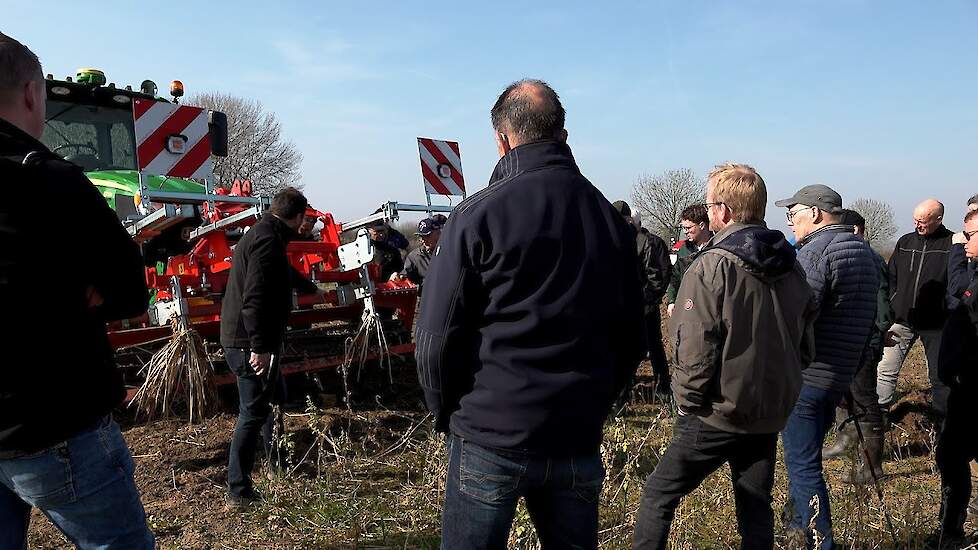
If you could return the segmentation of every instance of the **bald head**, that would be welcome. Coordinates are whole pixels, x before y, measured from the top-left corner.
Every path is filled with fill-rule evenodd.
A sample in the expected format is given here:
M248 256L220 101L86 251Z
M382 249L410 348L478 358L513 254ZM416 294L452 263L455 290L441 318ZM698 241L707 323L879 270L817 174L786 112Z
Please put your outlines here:
M918 204L914 211L914 222L917 233L923 236L931 235L941 227L944 214L944 205L940 202L934 199L928 199Z
M567 139L564 131L565 111L556 92L544 81L532 79L523 79L508 86L498 98L491 111L492 124L495 130L510 149L524 143L556 139Z

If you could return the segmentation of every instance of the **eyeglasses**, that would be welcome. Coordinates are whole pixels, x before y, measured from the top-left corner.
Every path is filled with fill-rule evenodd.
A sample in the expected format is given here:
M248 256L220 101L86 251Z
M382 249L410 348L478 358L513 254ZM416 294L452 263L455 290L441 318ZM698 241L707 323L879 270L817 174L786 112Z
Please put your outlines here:
M814 209L816 207L806 207L799 210L788 210L786 213L786 218L788 223L791 224L793 223L793 219L797 214L806 210Z
M977 232L978 234L978 230L970 232L966 231L963 232L963 233L967 240L970 241L970 240Z
M705 202L707 203L703 203L703 206L707 208L724 205L724 203L722 202Z

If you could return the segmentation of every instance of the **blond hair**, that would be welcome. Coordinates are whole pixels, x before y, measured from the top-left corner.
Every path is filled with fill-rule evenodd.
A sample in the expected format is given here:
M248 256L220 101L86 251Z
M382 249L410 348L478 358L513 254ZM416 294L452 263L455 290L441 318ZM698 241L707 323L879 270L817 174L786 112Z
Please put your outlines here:
M724 204L731 212L731 218L737 222L755 222L764 220L767 198L766 183L753 167L745 164L728 163L716 166L709 174L708 181L711 187L713 195L713 202Z

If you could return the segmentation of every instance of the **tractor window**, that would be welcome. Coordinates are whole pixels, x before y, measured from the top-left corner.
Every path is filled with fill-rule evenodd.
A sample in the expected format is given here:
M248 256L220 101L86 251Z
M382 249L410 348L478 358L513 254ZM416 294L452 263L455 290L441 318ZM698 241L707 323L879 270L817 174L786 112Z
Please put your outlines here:
M132 170L136 169L132 112L127 108L117 108L49 100L47 106L47 120L42 140L51 150L68 160L81 166L85 171L108 170Z

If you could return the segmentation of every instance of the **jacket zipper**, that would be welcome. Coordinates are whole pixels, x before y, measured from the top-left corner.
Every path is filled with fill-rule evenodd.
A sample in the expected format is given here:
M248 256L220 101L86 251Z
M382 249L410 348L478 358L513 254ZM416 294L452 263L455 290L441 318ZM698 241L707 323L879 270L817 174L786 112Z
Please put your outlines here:
M927 249L927 242L928 241L924 240L922 249L921 260L919 263L914 286L913 300L911 304L912 308L916 306L919 290L919 281L921 276L922 270L924 263L925 256Z

